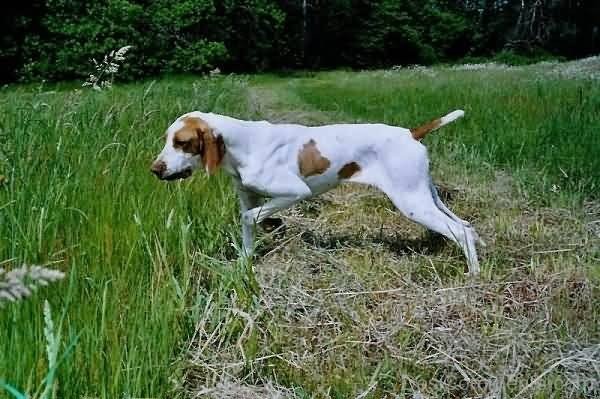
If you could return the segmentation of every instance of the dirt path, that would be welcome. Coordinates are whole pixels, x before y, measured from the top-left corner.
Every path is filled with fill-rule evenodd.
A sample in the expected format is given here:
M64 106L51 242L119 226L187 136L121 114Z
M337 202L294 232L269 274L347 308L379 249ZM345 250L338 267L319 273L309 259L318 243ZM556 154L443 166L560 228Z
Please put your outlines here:
M250 108L254 110L256 114L263 118L272 122L279 122L300 123L308 125L313 125L331 123L336 117L336 115L318 110L303 101L299 96L295 94L293 89L295 84L297 84L294 80L276 79L271 79L253 83L251 83L248 89L248 100L250 104Z

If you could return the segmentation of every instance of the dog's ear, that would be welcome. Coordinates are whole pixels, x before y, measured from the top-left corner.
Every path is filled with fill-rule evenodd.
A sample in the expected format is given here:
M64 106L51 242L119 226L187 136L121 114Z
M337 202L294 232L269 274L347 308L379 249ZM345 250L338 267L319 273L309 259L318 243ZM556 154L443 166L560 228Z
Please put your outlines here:
M186 126L192 129L196 132L197 139L195 140L194 151L195 153L200 155L207 174L211 175L215 173L222 161L225 154L225 147L223 139L221 135L217 135L214 129L211 128L205 121L200 118L194 117L187 117L183 119Z
M222 161L225 154L225 147L222 135L215 135L214 131L207 126L202 131L201 147L202 149L201 155L203 164L204 164L207 174L211 175L215 173Z

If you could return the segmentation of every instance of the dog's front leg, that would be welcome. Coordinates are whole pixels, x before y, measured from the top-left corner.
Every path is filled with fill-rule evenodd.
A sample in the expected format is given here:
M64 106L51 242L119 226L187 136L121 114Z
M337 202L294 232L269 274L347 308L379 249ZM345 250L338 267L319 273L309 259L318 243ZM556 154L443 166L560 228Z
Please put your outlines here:
M244 224L252 226L261 222L278 211L286 209L305 198L297 197L280 197L278 198L274 198L267 202L263 205L250 209L243 213L242 220Z
M241 186L255 192L259 192L271 197L271 200L260 206L256 206L243 212L242 217L243 231L252 233L250 247L253 250L253 238L255 225L261 222L278 211L285 209L302 200L312 196L312 192L308 186L296 175L292 173L282 173L275 175L270 175L263 173L241 173Z
M244 215L248 210L253 209L259 206L261 202L261 198L256 194L246 189L242 186L241 182L234 180L240 203L240 210L242 230L242 241L243 249L244 256L251 257L254 249L255 223L250 224L245 222Z

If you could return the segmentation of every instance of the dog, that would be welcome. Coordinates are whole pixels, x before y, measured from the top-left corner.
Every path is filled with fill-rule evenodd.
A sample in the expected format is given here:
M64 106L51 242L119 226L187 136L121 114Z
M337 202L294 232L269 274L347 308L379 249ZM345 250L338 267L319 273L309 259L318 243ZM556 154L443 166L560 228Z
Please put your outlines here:
M362 183L376 187L385 193L404 216L454 241L463 250L471 276L480 273L475 242L483 243L471 225L457 216L443 204L429 175L429 161L426 147L420 142L427 134L464 116L464 111L457 110L416 128L410 129L382 124L338 124L309 127L297 124L275 124L265 121L246 121L212 113L193 112L182 115L169 126L165 134L166 144L151 166L151 171L161 180L187 179L196 169L204 168L207 174L212 176L220 167L232 176L240 200L243 250L246 256L253 256L255 225L272 220L270 216L301 201L321 194L344 182ZM262 198L270 198L264 204Z

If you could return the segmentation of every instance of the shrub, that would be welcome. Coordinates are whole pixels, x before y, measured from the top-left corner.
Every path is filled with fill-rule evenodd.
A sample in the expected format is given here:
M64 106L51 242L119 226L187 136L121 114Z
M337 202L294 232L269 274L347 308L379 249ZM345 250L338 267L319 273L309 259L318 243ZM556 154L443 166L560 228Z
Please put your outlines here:
M504 50L499 52L493 56L493 60L499 63L514 66L527 65L543 61L556 60L564 60L564 58L555 56L546 52L540 50L536 51L532 51L527 53L523 53L517 52L510 50Z
M222 64L227 58L228 53L224 44L219 42L210 42L205 40L201 40L183 47L179 47L174 50L173 56L169 65L171 71L178 72L204 72L217 66Z

